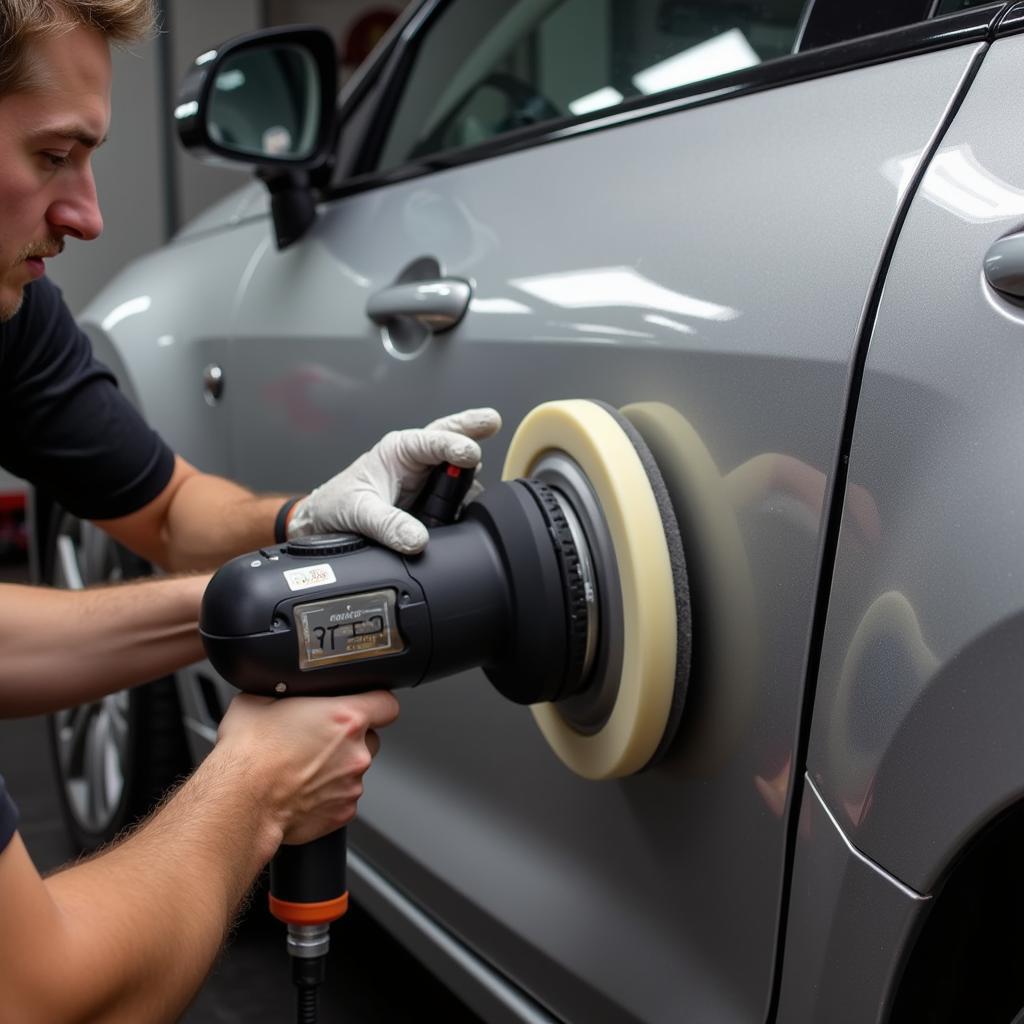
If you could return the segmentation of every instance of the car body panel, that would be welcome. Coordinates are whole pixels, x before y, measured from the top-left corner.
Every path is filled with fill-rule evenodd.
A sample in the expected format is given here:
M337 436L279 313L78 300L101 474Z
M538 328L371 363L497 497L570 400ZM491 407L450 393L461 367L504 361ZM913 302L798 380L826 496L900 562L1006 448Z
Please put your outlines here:
M207 365L223 362L240 281L251 251L266 234L265 219L224 232L213 232L200 241L182 240L129 265L84 310L78 321L89 336L98 356L112 366L127 394L173 449L205 471L230 475L229 440L221 429L223 418L203 393L203 371Z
M896 247L868 353L850 462L847 502L871 500L879 512L879 534L871 543L841 531L816 697L808 770L843 829L858 848L913 888L928 893L974 833L1024 795L1024 746L1020 741L1024 694L1020 681L1024 612L1019 536L1024 480L1016 470L1024 458L1024 423L1019 396L1024 375L1024 309L993 291L982 274L985 254L994 241L1024 225L1024 146L1022 133L1024 36L996 40L919 188Z
M705 665L693 684L687 734L667 762L638 777L598 785L572 776L545 746L526 711L504 703L477 672L402 695L403 713L373 771L351 839L374 869L551 1011L570 1020L761 1020L769 1002L784 863L787 797L819 571L826 506L860 321L908 180L891 171L925 154L977 51L971 45L746 96L548 144L330 202L303 243L278 253L267 232L250 253L225 358L225 399L219 410L235 476L255 488L301 492L342 466L391 427L421 424L439 414L470 405L496 404L510 427L485 449L484 482L496 480L511 429L530 408L547 399L584 396L620 405L650 402L688 420L725 477L718 500L734 521L750 583L749 618L727 622L712 643L746 646L757 672L723 697ZM475 287L465 321L406 359L389 354L365 312L367 299L424 256ZM704 580L716 571L715 555L692 553ZM642 171L643 188L623 188Z
M230 227L248 219L267 215L270 207L269 195L266 188L259 182L249 182L208 207L193 218L176 233L174 241L180 243L193 238Z
M805 780L798 834L778 1018L779 1024L876 1024L886 1020L889 1003L902 963L902 952L931 900L901 885L853 849L809 780Z

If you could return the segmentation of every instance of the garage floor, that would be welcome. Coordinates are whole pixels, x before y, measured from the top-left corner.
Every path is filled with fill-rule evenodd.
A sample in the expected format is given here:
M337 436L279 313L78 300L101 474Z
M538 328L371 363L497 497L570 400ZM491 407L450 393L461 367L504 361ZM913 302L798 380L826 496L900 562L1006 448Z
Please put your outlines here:
M333 929L328 979L320 995L320 1020L350 1024L380 1024L413 1019L442 1020L449 1024L479 1024L479 1019L396 942L356 906ZM183 1021L187 1024L281 1024L295 1019L294 997L282 926L268 915L263 898L256 899ZM60 819L44 718L0 721L0 770L20 809L20 832L40 872L52 871L72 858ZM0 567L0 581L13 582L24 577L17 570Z

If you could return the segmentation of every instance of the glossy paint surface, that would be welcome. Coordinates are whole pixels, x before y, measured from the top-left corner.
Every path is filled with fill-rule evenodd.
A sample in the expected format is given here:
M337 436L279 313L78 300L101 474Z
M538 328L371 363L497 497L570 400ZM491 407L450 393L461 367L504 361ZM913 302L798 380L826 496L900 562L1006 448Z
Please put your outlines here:
M1024 703L1020 674L1024 645L1024 564L1021 553L1024 441L1024 310L990 288L982 269L991 244L1024 225L1024 84L1020 75L1024 38L1012 36L995 41L918 191L895 252L870 347L851 454L847 507L869 504L877 510L877 533L867 538L844 526L840 541L819 680L808 769L831 810L856 846L907 884L927 893L977 830L1024 795L1024 747L1019 740Z

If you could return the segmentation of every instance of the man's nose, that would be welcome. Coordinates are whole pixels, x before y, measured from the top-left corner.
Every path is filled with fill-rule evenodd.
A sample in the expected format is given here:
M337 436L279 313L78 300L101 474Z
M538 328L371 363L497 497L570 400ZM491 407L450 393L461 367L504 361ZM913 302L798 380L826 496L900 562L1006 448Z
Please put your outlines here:
M103 221L91 168L87 167L66 182L66 186L51 204L47 212L47 220L56 233L86 240L96 239L103 231Z

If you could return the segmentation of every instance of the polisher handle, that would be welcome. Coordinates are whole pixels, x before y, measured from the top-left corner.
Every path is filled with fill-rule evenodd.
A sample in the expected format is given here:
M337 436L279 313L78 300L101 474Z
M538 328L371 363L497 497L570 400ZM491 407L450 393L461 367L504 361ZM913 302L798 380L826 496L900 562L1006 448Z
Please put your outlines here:
M269 905L272 914L286 924L305 925L326 924L343 916L348 906L346 875L347 834L344 827L303 845L282 845L271 861Z
M429 528L450 524L455 521L458 511L472 484L474 476L474 469L458 467L448 463L440 463L432 469L423 488L410 509L411 513Z

